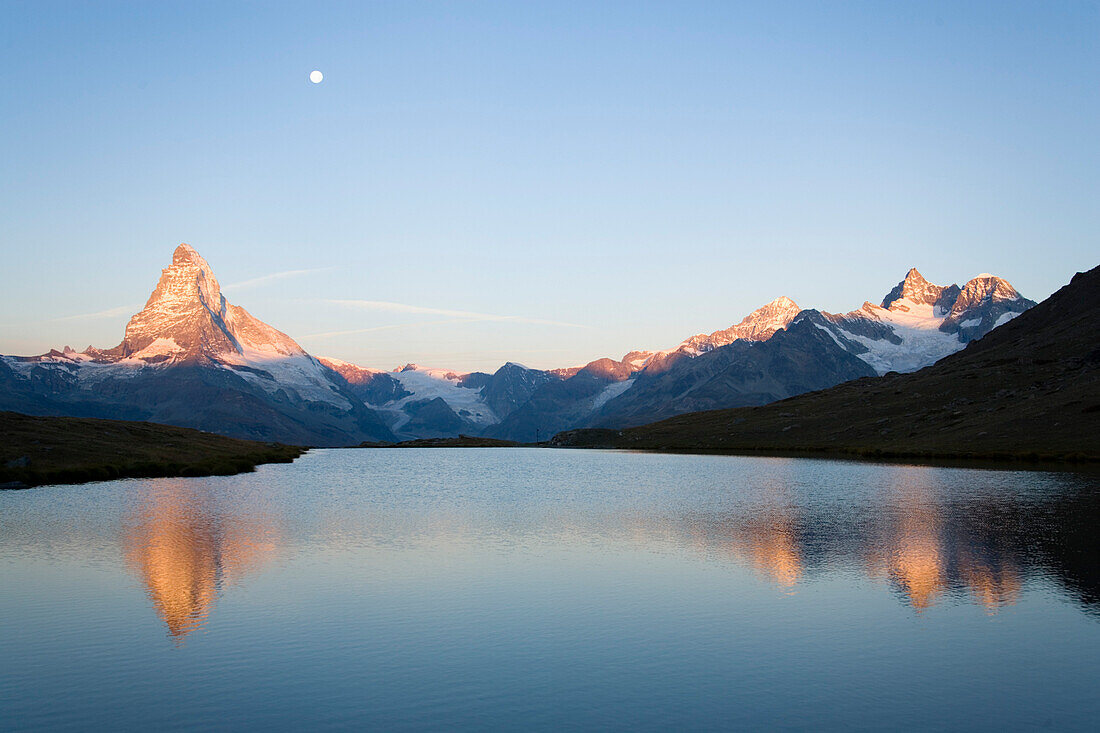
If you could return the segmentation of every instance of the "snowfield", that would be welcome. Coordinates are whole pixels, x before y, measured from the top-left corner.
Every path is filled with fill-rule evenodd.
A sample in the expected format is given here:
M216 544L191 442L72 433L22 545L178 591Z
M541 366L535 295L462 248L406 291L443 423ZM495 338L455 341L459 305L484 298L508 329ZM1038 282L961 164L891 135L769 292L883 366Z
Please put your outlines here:
M498 418L485 402L481 394L481 389L472 389L461 386L459 380L465 375L442 369L433 369L416 366L391 374L410 395L383 405L385 409L402 409L407 403L442 398L456 414L479 425L490 425L499 422Z

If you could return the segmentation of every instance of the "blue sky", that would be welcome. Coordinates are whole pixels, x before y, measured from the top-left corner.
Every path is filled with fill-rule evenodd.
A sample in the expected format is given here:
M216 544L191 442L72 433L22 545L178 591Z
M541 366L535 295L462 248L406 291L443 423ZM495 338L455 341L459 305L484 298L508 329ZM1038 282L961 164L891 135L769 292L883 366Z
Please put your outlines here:
M231 299L318 353L386 369L410 361L459 369L490 369L509 359L547 368L673 344L694 333L726 327L762 303L786 294L803 306L843 311L880 298L912 266L944 285L989 270L1037 301L1097 262L1100 242L1100 5L1096 3L300 3L25 3L0 1L0 245L0 353L37 353L58 345L116 345L130 313L144 302L176 244L186 240L209 260ZM313 68L326 74L320 86L307 81Z

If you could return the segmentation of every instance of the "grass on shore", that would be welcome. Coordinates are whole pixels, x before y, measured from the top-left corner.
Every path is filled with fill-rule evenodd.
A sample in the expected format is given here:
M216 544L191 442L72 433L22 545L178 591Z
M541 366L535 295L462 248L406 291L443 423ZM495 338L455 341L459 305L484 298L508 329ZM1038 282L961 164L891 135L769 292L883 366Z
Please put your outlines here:
M259 464L291 462L307 449L300 447L235 439L190 429L151 423L64 417L38 417L0 411L0 488L21 488L46 484L150 477L228 475L251 471Z

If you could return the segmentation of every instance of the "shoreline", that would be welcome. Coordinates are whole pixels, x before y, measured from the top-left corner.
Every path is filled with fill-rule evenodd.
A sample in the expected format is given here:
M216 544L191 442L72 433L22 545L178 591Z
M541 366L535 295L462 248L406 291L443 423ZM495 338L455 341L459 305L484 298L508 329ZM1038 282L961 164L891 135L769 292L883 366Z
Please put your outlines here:
M236 474L254 471L257 465L292 462L307 451L306 447L237 439L191 429L153 423L70 417L34 416L0 411L0 490L21 490L47 485L75 484L130 478L195 477Z

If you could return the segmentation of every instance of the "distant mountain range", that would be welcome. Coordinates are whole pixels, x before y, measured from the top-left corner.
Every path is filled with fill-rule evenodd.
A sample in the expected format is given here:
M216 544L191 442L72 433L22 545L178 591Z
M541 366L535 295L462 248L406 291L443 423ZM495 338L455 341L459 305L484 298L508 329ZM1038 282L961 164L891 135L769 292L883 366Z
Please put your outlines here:
M972 338L966 348L914 373L863 378L762 406L692 413L629 429L583 429L563 432L552 440L558 446L729 452L813 452L893 457L1100 460L1100 271L1100 267L1076 275L1069 284L1032 309L979 340ZM955 323L965 331L979 325L973 321L995 323L1011 312L976 314L972 302L965 302ZM939 297L927 290L924 301Z
M585 427L628 427L687 412L766 403L862 377L917 370L959 350L1035 305L1002 279L984 273L960 286L933 286L914 269L877 304L842 315L802 309L788 297L777 298L725 330L691 336L672 349L631 351L620 359L602 358L580 367L540 371L509 362L493 373L462 373L410 364L390 372L368 369L337 359L311 356L291 338L226 301L208 263L190 245L179 245L144 308L129 321L122 342L112 349L60 350L33 357L0 356L0 408L27 413L137 419L201 429L232 436L313 445L341 445L465 434L522 441L548 438L559 431Z
M878 305L867 303L855 312L837 314L801 309L791 298L779 297L724 330L689 337L671 350L635 350L618 359L602 358L581 367L537 371L510 362L493 374L464 374L409 365L393 372L372 371L329 358L320 360L360 386L365 403L393 416L387 422L400 438L443 437L459 433L528 442L576 427L629 427L687 412L761 404L870 375L914 371L954 352L1035 305L1004 280L984 273L961 286L934 286L912 268Z

